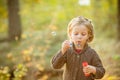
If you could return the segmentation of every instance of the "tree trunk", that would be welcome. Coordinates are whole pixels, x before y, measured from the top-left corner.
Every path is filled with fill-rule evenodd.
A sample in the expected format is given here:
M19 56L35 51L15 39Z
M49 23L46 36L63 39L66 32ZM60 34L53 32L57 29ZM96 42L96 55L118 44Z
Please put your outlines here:
M120 41L120 0L118 0L118 41Z
M8 12L8 17L9 25L8 29L9 39L10 41L19 40L21 39L22 28L21 27L21 22L19 12L19 0L7 0Z

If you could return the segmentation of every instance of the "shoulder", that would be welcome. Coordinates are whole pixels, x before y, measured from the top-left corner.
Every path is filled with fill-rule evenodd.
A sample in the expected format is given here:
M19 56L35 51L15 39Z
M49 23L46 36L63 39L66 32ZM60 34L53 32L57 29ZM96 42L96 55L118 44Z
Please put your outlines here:
M93 65L94 64L100 62L101 62L101 60L99 54L94 50L96 49L94 49L90 47L89 47L86 52L86 54L90 59Z
M87 54L93 55L97 55L98 56L97 52L95 51L96 50L91 47L89 45L86 51Z

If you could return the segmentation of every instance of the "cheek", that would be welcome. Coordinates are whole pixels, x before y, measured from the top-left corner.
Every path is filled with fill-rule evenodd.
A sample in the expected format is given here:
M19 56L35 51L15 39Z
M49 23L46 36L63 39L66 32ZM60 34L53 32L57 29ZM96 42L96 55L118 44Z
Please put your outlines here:
M71 34L71 38L74 38L74 34Z
M74 36L72 34L71 36L71 40L74 40Z
M87 36L84 37L85 40L88 40L89 38L88 34Z

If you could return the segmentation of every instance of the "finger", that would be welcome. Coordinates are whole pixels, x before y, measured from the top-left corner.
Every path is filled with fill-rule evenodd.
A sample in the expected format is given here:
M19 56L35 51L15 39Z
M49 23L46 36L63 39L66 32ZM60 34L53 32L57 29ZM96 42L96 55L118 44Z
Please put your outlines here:
M83 70L83 72L87 73L88 71L86 67L84 67Z
M66 42L62 44L64 45L62 46L69 47L70 47L70 44L67 42Z
M91 70L87 67L84 67L83 70L83 72L88 74L88 72L89 74Z
M85 74L89 74L90 72L86 70L87 71L84 71Z
M70 44L72 42L68 40L65 40L65 44L66 43Z
M69 40L65 40L64 42L69 43Z

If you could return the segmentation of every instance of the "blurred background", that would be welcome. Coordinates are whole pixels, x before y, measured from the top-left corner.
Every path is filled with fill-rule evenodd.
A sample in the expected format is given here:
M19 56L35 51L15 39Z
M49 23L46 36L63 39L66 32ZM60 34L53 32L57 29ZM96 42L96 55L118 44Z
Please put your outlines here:
M94 25L95 32L95 36L94 40L90 44L97 52L99 55L101 59L106 70L106 74L105 75L101 80L120 80L120 63L119 65L120 59L120 0L0 0L0 80L62 80L62 70L53 70L51 67L50 61L51 59L61 47L61 44L64 40L68 39L67 34L67 26L70 20L75 17L79 16L83 16L91 20Z

